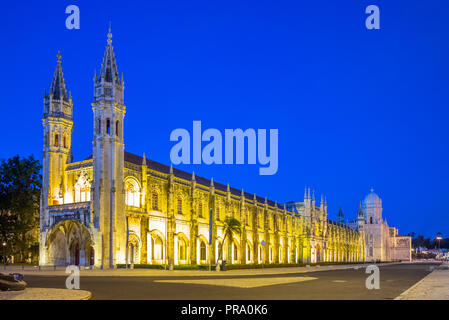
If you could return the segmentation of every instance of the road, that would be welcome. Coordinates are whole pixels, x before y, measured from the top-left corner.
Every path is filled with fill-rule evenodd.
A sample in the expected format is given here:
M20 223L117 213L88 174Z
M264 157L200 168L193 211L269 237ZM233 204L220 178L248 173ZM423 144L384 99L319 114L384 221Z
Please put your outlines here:
M361 299L365 300L380 299L393 299L422 279L431 272L432 264L400 264L380 266L380 290L368 290L364 284L369 274L365 274L365 268L354 269L318 271L303 273L253 275L189 276L87 276L80 278L80 289L92 291L92 299L131 299L135 300L150 299L167 299L171 300L198 299L202 300L217 299L248 300L246 299L289 300L314 299ZM66 277L61 275L26 275L26 281L30 287L65 288Z

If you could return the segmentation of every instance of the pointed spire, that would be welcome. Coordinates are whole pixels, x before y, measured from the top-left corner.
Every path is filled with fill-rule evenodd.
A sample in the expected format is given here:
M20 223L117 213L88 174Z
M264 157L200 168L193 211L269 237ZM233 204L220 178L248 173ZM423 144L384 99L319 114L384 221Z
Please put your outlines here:
M58 50L57 59L57 64L53 78L50 90L50 93L55 100L60 100L62 99L67 102L69 101L62 69L61 59L61 55L59 51Z
M304 200L307 199L307 187L305 187Z
M170 167L170 172L169 170L170 175L173 175L173 167L171 162Z
M255 193L253 199L256 203L257 201L257 197Z
M146 160L145 153L143 153L142 164L142 165L146 165Z
M194 171L192 171L192 175L191 179L192 181L196 181L195 175Z
M211 179L210 187L214 188L214 184L213 177Z
M242 187L241 193L241 197L244 197L244 190Z
M230 193L230 187L228 182L227 187L227 192Z
M362 202L360 202L358 212L357 214L358 218L363 218L364 216L363 210L362 207Z
M339 209L337 216L337 222L342 223L340 224L344 224L344 217L341 205L340 204Z
M100 79L104 79L105 82L111 83L115 81L118 84L120 84L116 62L115 56L113 51L112 40L112 36L111 29L109 26L109 31L107 37L108 38L107 43L100 72Z

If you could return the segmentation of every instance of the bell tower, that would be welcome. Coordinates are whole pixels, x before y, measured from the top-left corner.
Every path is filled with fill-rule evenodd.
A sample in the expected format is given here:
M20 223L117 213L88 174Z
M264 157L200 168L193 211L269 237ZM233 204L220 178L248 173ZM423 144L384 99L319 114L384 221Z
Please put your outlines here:
M66 190L64 173L66 165L72 161L72 157L73 107L72 97L67 92L61 64L61 56L58 51L56 69L53 78L49 93L45 92L44 97L44 113L42 121L44 132L43 163L43 195L42 193L43 207L45 208L49 205L64 204L64 195Z
M124 82L119 77L112 44L112 34L109 28L107 43L99 76L95 71L94 82L94 99L92 104L94 125L93 148L93 227L96 231L95 252L99 253L96 265L107 268L114 268L117 263L125 263L126 243L126 226L124 209L124 187L123 183L124 175L124 142L123 135L124 129L123 122L125 114L124 95Z
M41 232L40 249L40 264L46 264L45 235L50 225L48 210L48 206L63 204L71 199L65 199L65 193L67 189L65 171L67 164L72 163L72 154L73 110L73 104L71 95L67 93L61 62L61 56L58 51L57 58L57 65L53 77L49 93L45 90L44 97L44 112L42 120L43 128L43 155L42 182L40 212L40 228Z

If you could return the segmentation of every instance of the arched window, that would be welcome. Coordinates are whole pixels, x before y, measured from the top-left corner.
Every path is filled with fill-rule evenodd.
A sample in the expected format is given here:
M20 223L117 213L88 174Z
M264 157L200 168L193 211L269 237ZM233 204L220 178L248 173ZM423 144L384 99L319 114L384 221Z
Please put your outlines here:
M370 217L370 224L373 224L373 217Z
M177 210L178 214L183 214L182 209L182 198L179 196L177 200Z
M186 241L185 243L184 239L179 239L178 244L179 260L186 260L186 255L187 257L186 250Z
M127 179L125 182L125 204L129 206L140 207L140 189L139 185L137 181L131 178L132 179Z
M57 147L59 146L59 134L57 133L55 133L54 140L54 146Z
M91 182L87 175L85 174L80 176L76 184L75 185L75 202L86 202L91 200L90 197Z
M110 121L109 117L106 121L106 130L108 135L110 135Z
M117 119L116 124L116 129L115 127L116 131L115 129L116 133L116 136L119 136L119 122Z
M162 260L163 258L163 243L159 236L156 239L152 238L152 259L155 260Z
M250 245L247 245L247 260L250 261L251 261L251 249Z
M67 138L64 134L63 139L63 147L66 148L67 148Z
M200 260L204 261L205 259L206 261L206 245L204 241L201 241L200 248Z
M199 217L203 218L201 217L203 217L203 212L202 201L199 201L198 209L198 213Z
M219 222L220 220L220 210L218 206L218 204L215 208L216 212L216 218Z
M153 191L152 196L152 209L154 210L158 210L158 195L157 191Z

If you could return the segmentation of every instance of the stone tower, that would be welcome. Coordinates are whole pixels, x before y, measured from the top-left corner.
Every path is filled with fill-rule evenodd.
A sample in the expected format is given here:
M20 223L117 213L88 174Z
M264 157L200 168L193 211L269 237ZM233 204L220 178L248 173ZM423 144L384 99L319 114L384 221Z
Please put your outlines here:
M63 204L66 187L65 169L68 163L72 162L72 156L73 108L72 96L67 92L61 64L61 56L58 51L56 69L54 74L49 93L44 92L44 112L42 120L44 137L43 152L43 178L41 198L41 202L40 225L41 231L46 232L50 226L49 223L48 205ZM45 259L43 251L41 252L40 259ZM42 237L41 242L44 241Z
M364 229L365 222L365 218L364 213L362 207L362 203L360 203L359 208L357 214L357 228L359 231L363 231Z
M64 203L64 195L66 190L64 175L66 165L72 161L72 134L73 128L72 109L73 105L72 98L67 92L61 65L61 56L58 52L57 59L57 64L50 89L50 92L44 94L44 114L42 119L44 131L43 166L43 185L42 189L45 196L42 198L44 206Z
M126 258L126 223L124 211L125 200L123 180L124 176L124 141L123 137L125 109L124 100L124 82L119 77L112 44L112 34L109 28L107 44L99 76L95 71L94 84L94 100L92 104L94 124L93 145L93 198L92 208L94 236L95 240L96 264L107 268L114 268L117 263L125 263Z

